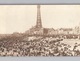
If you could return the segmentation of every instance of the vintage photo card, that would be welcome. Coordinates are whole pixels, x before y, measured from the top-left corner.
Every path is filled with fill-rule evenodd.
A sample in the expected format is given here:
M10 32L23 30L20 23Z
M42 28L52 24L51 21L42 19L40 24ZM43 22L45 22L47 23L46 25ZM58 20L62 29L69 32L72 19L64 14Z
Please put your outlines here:
M58 56L56 57L65 56L80 56L80 5L0 5L0 56L4 57L5 56L18 57L27 56L40 57L38 56L46 57L50 56L51 57Z

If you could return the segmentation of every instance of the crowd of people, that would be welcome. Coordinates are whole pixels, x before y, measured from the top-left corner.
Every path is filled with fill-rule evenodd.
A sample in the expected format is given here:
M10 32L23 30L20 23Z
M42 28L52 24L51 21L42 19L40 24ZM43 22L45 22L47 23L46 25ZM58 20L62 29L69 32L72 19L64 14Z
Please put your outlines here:
M80 50L76 48L78 48L79 45L80 47L80 44L76 43L75 44L73 47L67 44L60 42L62 41L57 41L56 37L55 39L51 37L22 37L24 38L18 37L6 37L8 38L4 38L0 39L0 56L80 56Z

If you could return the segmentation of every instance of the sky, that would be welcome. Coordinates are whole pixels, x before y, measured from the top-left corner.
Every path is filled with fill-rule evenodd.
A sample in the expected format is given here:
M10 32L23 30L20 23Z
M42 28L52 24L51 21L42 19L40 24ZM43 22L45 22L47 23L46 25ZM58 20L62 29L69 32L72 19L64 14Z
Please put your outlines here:
M33 26L37 25L36 24L37 16L37 5L0 5L0 34L5 34L3 33L8 34L10 34L14 32L24 32L29 29ZM80 5L41 5L41 18L43 27L48 28L55 28L53 29L62 28L74 28L75 26L79 26L80 20Z

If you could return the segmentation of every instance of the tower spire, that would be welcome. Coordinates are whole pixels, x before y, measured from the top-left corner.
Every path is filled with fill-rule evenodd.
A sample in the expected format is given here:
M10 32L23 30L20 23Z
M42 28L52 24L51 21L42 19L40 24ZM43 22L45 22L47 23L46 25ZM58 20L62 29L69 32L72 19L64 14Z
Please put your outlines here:
M36 27L38 28L42 28L41 16L40 7L40 5L37 5L37 18Z

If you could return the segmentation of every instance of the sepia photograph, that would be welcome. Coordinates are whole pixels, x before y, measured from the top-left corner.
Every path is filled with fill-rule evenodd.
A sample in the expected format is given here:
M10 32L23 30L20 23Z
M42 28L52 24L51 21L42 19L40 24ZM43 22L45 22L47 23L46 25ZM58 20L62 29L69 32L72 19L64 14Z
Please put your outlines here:
M32 57L30 56L37 57L41 56L44 57L53 57L58 56L56 57L65 56L80 56L80 5L0 5L0 56L3 57L9 57L7 56L15 57L22 57L27 56Z

